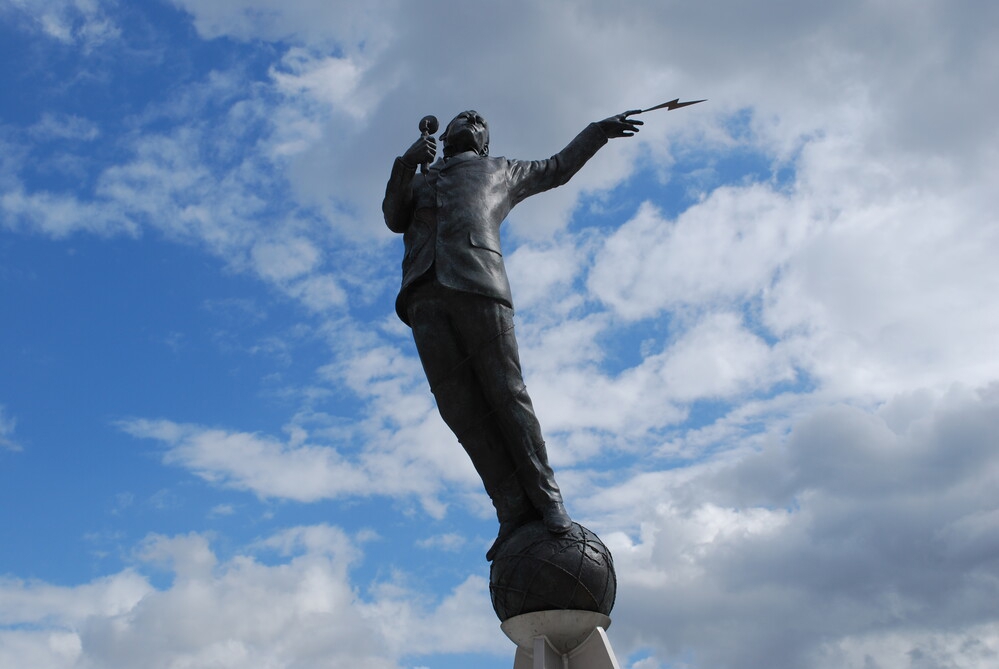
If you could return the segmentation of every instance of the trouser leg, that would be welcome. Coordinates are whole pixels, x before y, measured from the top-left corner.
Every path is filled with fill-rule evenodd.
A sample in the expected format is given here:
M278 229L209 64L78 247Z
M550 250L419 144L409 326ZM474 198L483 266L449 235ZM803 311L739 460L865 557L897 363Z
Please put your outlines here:
M500 523L521 521L533 509L533 505L526 495L518 476L517 465L506 450L500 430L484 401L468 401L476 392L458 381L448 380L434 386L433 390L440 414L454 433L468 455L494 505Z
M513 310L493 300L428 284L420 287L411 298L408 313L417 347L442 417L465 447L496 506L500 521L521 514L510 510L513 503L498 502L504 495L499 491L514 491L510 476L515 476L523 494L552 531L566 531L571 522L562 505L562 497L549 463L542 433L523 379L513 325Z
M491 407L496 423L502 432L507 451L514 462L518 478L532 503L539 511L554 503L561 503L562 497L549 463L540 425L523 379L511 308L487 299L469 296L468 301L477 308L466 307L456 319L471 349L470 364L487 403Z
M516 522L532 511L532 505L525 495L517 475L517 466L505 445L502 431L495 421L495 414L483 395L476 378L465 346L451 322L449 303L428 290L411 301L409 313L415 343L442 418L456 436L468 455L496 509L497 517L501 524Z

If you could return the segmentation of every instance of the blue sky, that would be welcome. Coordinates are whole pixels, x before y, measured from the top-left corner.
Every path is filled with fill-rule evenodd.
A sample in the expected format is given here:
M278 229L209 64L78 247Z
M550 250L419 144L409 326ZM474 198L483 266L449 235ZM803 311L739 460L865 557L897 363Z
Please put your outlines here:
M627 669L914 669L994 667L999 656L999 449L999 288L997 220L997 9L983 2L664 2L347 3L311 0L0 0L0 634L0 666L83 669L213 667L509 667L514 653L489 606L485 554L497 525L474 471L436 412L407 329L393 314L403 245L383 224L379 207L392 160L415 140L420 117L478 109L490 122L492 155L539 159L557 152L590 121L673 98L709 98L694 108L648 114L640 135L604 147L568 185L518 205L502 232L525 374L571 514L603 537L614 553L620 582L609 639Z

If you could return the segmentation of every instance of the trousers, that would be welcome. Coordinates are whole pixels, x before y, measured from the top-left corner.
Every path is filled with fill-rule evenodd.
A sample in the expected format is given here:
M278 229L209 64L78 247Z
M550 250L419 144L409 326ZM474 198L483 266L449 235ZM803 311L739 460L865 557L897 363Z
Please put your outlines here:
M514 332L513 309L491 298L444 287L431 277L410 288L406 308L417 350L441 416L467 452L495 507L500 522L540 517L542 509L554 502L562 503L562 497L549 463L541 428L523 380L518 347Z

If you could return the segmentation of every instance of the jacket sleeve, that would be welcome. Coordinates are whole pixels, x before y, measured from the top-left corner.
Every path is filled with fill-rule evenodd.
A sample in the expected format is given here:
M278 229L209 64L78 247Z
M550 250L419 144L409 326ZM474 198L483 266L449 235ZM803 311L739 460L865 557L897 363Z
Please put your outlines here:
M568 182L597 151L607 143L608 139L597 123L591 123L581 132L561 151L547 160L531 161L511 161L509 174L512 204L516 204L527 197L562 185Z
M385 197L382 206L385 222L389 229L397 233L404 233L409 225L411 219L413 202L412 181L415 173L415 169L404 164L400 158L396 158L386 189Z

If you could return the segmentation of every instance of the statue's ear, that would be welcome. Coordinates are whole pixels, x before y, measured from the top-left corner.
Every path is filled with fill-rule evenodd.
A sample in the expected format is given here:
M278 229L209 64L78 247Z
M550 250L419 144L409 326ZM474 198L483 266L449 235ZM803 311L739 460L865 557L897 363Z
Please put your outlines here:
M488 156L489 152L489 147L488 143L486 143L480 152L480 156L484 157Z

